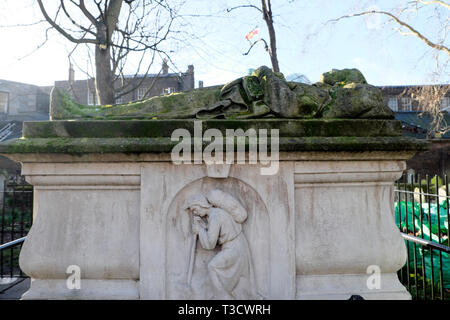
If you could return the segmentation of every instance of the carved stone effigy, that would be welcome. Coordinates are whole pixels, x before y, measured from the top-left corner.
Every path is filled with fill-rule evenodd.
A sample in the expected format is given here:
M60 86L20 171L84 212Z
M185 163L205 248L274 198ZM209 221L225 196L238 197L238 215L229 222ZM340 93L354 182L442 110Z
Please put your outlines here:
M24 123L23 139L0 144L0 153L22 163L22 173L34 187L34 222L21 251L20 262L22 270L32 278L31 287L23 299L343 299L357 294L366 299L409 299L410 295L398 280L396 273L405 263L406 253L404 242L394 222L393 187L405 168L405 161L416 152L428 148L426 143L401 136L401 124L387 116L373 116L378 106L359 111L370 119L323 118L305 119L274 118L246 119L209 119L200 122L194 119L117 120L111 121L87 119L34 122ZM207 131L226 135L227 130L277 130L277 145L267 145L272 156L252 163L249 148L244 151L244 161L239 162L237 149L233 149L234 160L211 164L198 152L209 148ZM192 148L193 161L176 164L171 153L180 141L171 139L174 132L180 129L191 135L185 147ZM68 266L78 266L81 272L80 289L68 288ZM214 114L226 104L219 101L214 107L196 109L193 114ZM357 110L358 106L332 108L323 104L325 114L344 114L342 110ZM379 270L378 286L370 285L371 270ZM257 135L258 153L266 140ZM199 146L193 137L197 129L202 136ZM328 80L335 72L324 77L324 84L343 80ZM269 174L261 174L276 163L276 170ZM254 94L256 101L269 101L262 96ZM355 84L355 90L372 90ZM342 101L353 101L342 92ZM242 78L228 88L242 85ZM328 88L336 93L347 88ZM366 106L372 106L372 99L365 99ZM333 97L337 107L340 92ZM358 74L352 73L356 81L362 82Z

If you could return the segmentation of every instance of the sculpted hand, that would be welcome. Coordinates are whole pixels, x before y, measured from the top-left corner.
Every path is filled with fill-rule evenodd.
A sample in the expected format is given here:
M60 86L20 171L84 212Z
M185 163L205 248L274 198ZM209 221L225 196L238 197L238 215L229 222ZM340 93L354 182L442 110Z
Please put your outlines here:
M192 225L192 230L194 234L198 234L199 233L202 228L203 230L202 222L203 222L201 218L199 217L194 217L194 219Z

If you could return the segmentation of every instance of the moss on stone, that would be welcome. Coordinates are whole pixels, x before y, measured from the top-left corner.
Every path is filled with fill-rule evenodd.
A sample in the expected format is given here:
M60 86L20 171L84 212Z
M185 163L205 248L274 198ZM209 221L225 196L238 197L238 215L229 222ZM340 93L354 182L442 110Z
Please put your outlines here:
M77 103L71 100L69 95L58 89L53 90L51 102L51 120L66 119L106 120L123 119L177 119L198 118L202 119L221 118L241 119L271 117L286 118L346 118L350 119L363 118L374 118L381 119L394 117L380 97L381 93L379 89L368 85L360 71L356 69L333 70L322 75L321 82L311 85L286 81L283 74L274 72L266 66L261 66L250 75L236 79L223 86L210 87L149 98L143 101L117 105L97 106L88 106Z
M338 86L331 90L332 104L321 114L325 118L341 118L394 119L394 113L385 103L380 89L371 85L359 83L350 83L343 86Z
M363 137L372 136L401 136L401 122L394 120L325 119L285 119L267 118L265 119L213 119L201 121L203 129L214 128L220 130L225 134L226 129L240 129L247 130L251 128L256 130L263 129L278 129L281 137L286 136L302 137L313 136L359 136ZM173 131L179 128L185 128L193 135L194 119L178 119L167 120L162 119L158 120L121 120L99 121L92 120L86 121L81 120L73 121L45 121L25 122L23 129L24 138L49 138L53 137L70 138L79 138L83 137L94 138L141 137L170 137Z
M122 119L151 119L155 117L168 119L171 118L194 118L198 110L214 103L219 100L220 90L221 86L215 86L183 92L175 93L167 95L153 97L146 100L131 103L108 106L107 108L100 106L89 106L77 103L71 100L68 93L56 88L53 91L51 97L51 120L79 119L94 119L99 120Z
M0 153L61 153L72 154L95 153L123 153L170 152L177 142L171 141L171 134L175 129L183 128L189 131L193 137L194 127L194 119L179 119L175 120L142 120L130 121L126 120L104 121L54 121L28 122L24 123L24 138L6 142L0 143ZM227 129L257 130L266 129L270 135L271 129L279 129L280 151L381 151L426 150L428 142L401 137L401 126L400 122L393 120L304 119L235 119L225 120L213 119L206 121L202 121L203 134L207 129L219 129L225 137Z
M262 88L257 77L253 76L248 76L243 78L243 82L242 84L246 94L249 99L253 101L261 99L263 97L264 93Z
M330 71L322 74L319 81L332 86L336 85L343 86L349 83L358 83L365 84L367 83L364 77L361 72L357 69L344 69L340 70L336 69L333 69Z
M174 146L179 142L173 141L168 137L163 137L159 138L43 138L18 139L5 143L0 143L0 153L4 154L13 153L50 153L73 154L100 153L170 153ZM420 151L429 149L429 143L426 141L402 137L288 137L281 137L279 143L279 151L290 151L294 152L303 151L347 151L351 152L374 151ZM208 143L204 141L203 146L205 147ZM268 147L270 151L270 143Z

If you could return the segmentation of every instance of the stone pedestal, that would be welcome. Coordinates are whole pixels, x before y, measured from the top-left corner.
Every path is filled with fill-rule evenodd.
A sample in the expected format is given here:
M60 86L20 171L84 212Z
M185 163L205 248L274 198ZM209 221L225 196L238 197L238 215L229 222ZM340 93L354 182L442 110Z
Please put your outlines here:
M252 278L250 282L256 299L347 299L352 295L359 295L366 299L409 299L410 295L397 279L396 272L405 264L406 254L404 242L394 222L393 187L405 168L405 160L427 145L399 136L399 123L387 120L353 120L348 123L341 120L337 130L330 121L285 120L259 121L204 121L208 128L280 128L279 169L275 175L261 175L261 164L208 165L204 163L175 165L171 160L170 152L175 142L170 141L170 131L182 123L190 131L193 121L168 122L156 121L92 121L80 122L60 121L25 123L24 139L0 145L0 153L22 163L22 173L34 187L34 223L23 246L20 258L21 269L32 278L31 288L22 298L31 299L215 299L213 283L209 276L209 262L223 250L220 245L209 251L197 243L191 227L192 218L185 210L186 199L193 195L206 195L213 190L220 190L235 199L246 212L245 222L241 223L243 236L248 245ZM81 289L69 289L67 267L77 265L81 272ZM373 277L377 275L375 287L371 285ZM105 126L112 126L113 130L105 130Z

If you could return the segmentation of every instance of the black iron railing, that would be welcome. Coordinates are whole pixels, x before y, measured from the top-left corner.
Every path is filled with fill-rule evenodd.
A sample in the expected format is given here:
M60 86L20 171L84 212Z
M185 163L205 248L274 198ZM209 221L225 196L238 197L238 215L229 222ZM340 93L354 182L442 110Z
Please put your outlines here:
M20 275L19 275L15 277L14 276L10 274L9 280L10 280L7 286L3 288L0 289L0 294L2 294L16 285L20 283L28 277L20 271ZM8 242L4 244L0 245L0 252L4 252L2 251L7 249L12 250L18 248L19 252L23 243L24 242L26 237L23 237L18 239ZM10 259L10 270L13 270L13 263L17 263L17 259ZM18 257L18 255L15 256ZM3 276L2 279L4 279Z
M405 175L396 183L395 196L395 220L405 240L407 251L407 261L405 265L398 273L400 279L414 299L450 300L450 249L449 240L450 236L449 223L450 214L449 205L450 201L448 177L431 176L420 177L420 175Z
M8 283L12 284L0 287L0 294L4 292L28 277L22 271L19 266L19 256L23 241L31 226L32 222L33 188L20 176L7 176L3 184L3 189L0 193L0 278L1 284Z

